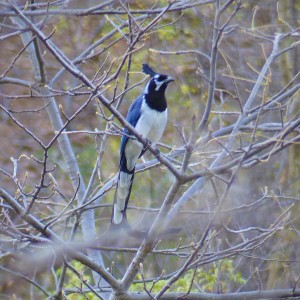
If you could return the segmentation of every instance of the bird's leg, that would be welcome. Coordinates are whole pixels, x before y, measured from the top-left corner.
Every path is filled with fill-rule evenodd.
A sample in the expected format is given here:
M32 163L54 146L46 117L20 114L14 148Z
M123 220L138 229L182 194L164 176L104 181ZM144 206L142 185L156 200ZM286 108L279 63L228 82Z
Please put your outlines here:
M151 140L147 139L146 138L147 144L147 146L145 147L149 148L152 144Z
M143 151L146 151L152 144L152 143L149 139L145 138L146 142L146 143L144 144Z
M152 142L148 139L146 138L147 143L144 149L145 149L145 152L152 144ZM155 148L155 152L153 153L155 157L159 156L160 154L160 152L158 148Z

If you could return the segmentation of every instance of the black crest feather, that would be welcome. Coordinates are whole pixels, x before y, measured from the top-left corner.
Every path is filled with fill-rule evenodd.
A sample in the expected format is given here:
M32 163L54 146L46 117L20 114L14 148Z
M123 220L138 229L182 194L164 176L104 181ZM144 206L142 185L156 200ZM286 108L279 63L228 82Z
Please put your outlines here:
M143 62L142 69L143 73L147 74L145 75L150 75L150 77L152 77L157 74L148 64L144 63Z

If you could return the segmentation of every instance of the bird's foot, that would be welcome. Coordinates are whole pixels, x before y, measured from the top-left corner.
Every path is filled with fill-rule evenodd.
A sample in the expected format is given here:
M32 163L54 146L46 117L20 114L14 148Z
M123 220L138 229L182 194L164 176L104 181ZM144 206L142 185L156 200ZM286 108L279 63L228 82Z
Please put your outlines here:
M149 149L150 147L151 145L152 147L152 142L148 139L146 138L147 143L146 144L143 149L143 151L145 151ZM156 148L155 149L154 153L153 153L156 157L160 155L160 151Z
M145 151L152 145L152 143L149 139L145 138L146 142L146 143L143 148L144 152Z

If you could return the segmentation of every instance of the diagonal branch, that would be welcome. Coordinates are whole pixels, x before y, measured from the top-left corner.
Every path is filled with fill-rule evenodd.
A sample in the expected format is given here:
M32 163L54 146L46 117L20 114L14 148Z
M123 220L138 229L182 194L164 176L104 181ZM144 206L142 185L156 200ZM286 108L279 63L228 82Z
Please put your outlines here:
M67 166L69 174L74 190L78 189L78 195L79 199L78 204L83 200L86 190L79 168L78 163L70 142L68 136L63 134L58 137L59 146ZM27 48L31 61L34 72L35 79L40 87L38 92L43 96L50 96L52 94L46 86L47 80L47 76L39 46L37 42L33 44L31 43ZM47 103L47 111L54 130L54 131L59 132L64 126L54 97L50 97L50 100L46 97L44 102ZM84 212L81 223L84 237L87 239L96 235L96 231L94 219L94 210ZM88 253L90 257L104 267L104 263L100 252L92 249L88 249ZM31 39L32 40L31 34L28 32L24 32L21 36L23 42L26 46ZM20 27L23 23L32 22L29 20L25 20L28 22L18 21L14 18L13 22L17 23ZM95 273L93 273L95 282L98 282L101 278ZM105 284L105 281L101 280L101 284ZM80 185L78 186L79 181Z
M107 270L96 263L91 259L85 255L75 250L71 247L62 239L54 232L50 229L45 227L40 221L35 218L32 214L28 214L24 208L9 194L2 188L0 186L0 194L5 200L26 222L32 226L51 241L56 244L63 246L68 252L71 257L76 260L87 266L100 275L109 283L111 287L118 291L123 290L118 282Z

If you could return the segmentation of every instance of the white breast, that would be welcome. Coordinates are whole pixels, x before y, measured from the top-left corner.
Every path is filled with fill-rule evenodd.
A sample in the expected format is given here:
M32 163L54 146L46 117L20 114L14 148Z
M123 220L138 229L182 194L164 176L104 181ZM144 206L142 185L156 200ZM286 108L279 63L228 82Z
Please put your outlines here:
M165 111L161 112L158 111L150 108L146 102L145 100L144 100L141 107L141 116L135 127L138 132L145 138L146 138L151 141L154 146L160 139L163 133L166 126L167 120L167 108Z
M136 125L135 128L142 136L142 137L147 139L152 142L153 147L159 141L163 133L166 126L167 120L167 108L165 111L161 112L151 109L144 100L141 107L141 116ZM143 149L143 145L139 142L137 140L129 139L126 145L125 152L126 157L127 161L127 166L128 170L132 170L134 167L138 158Z

